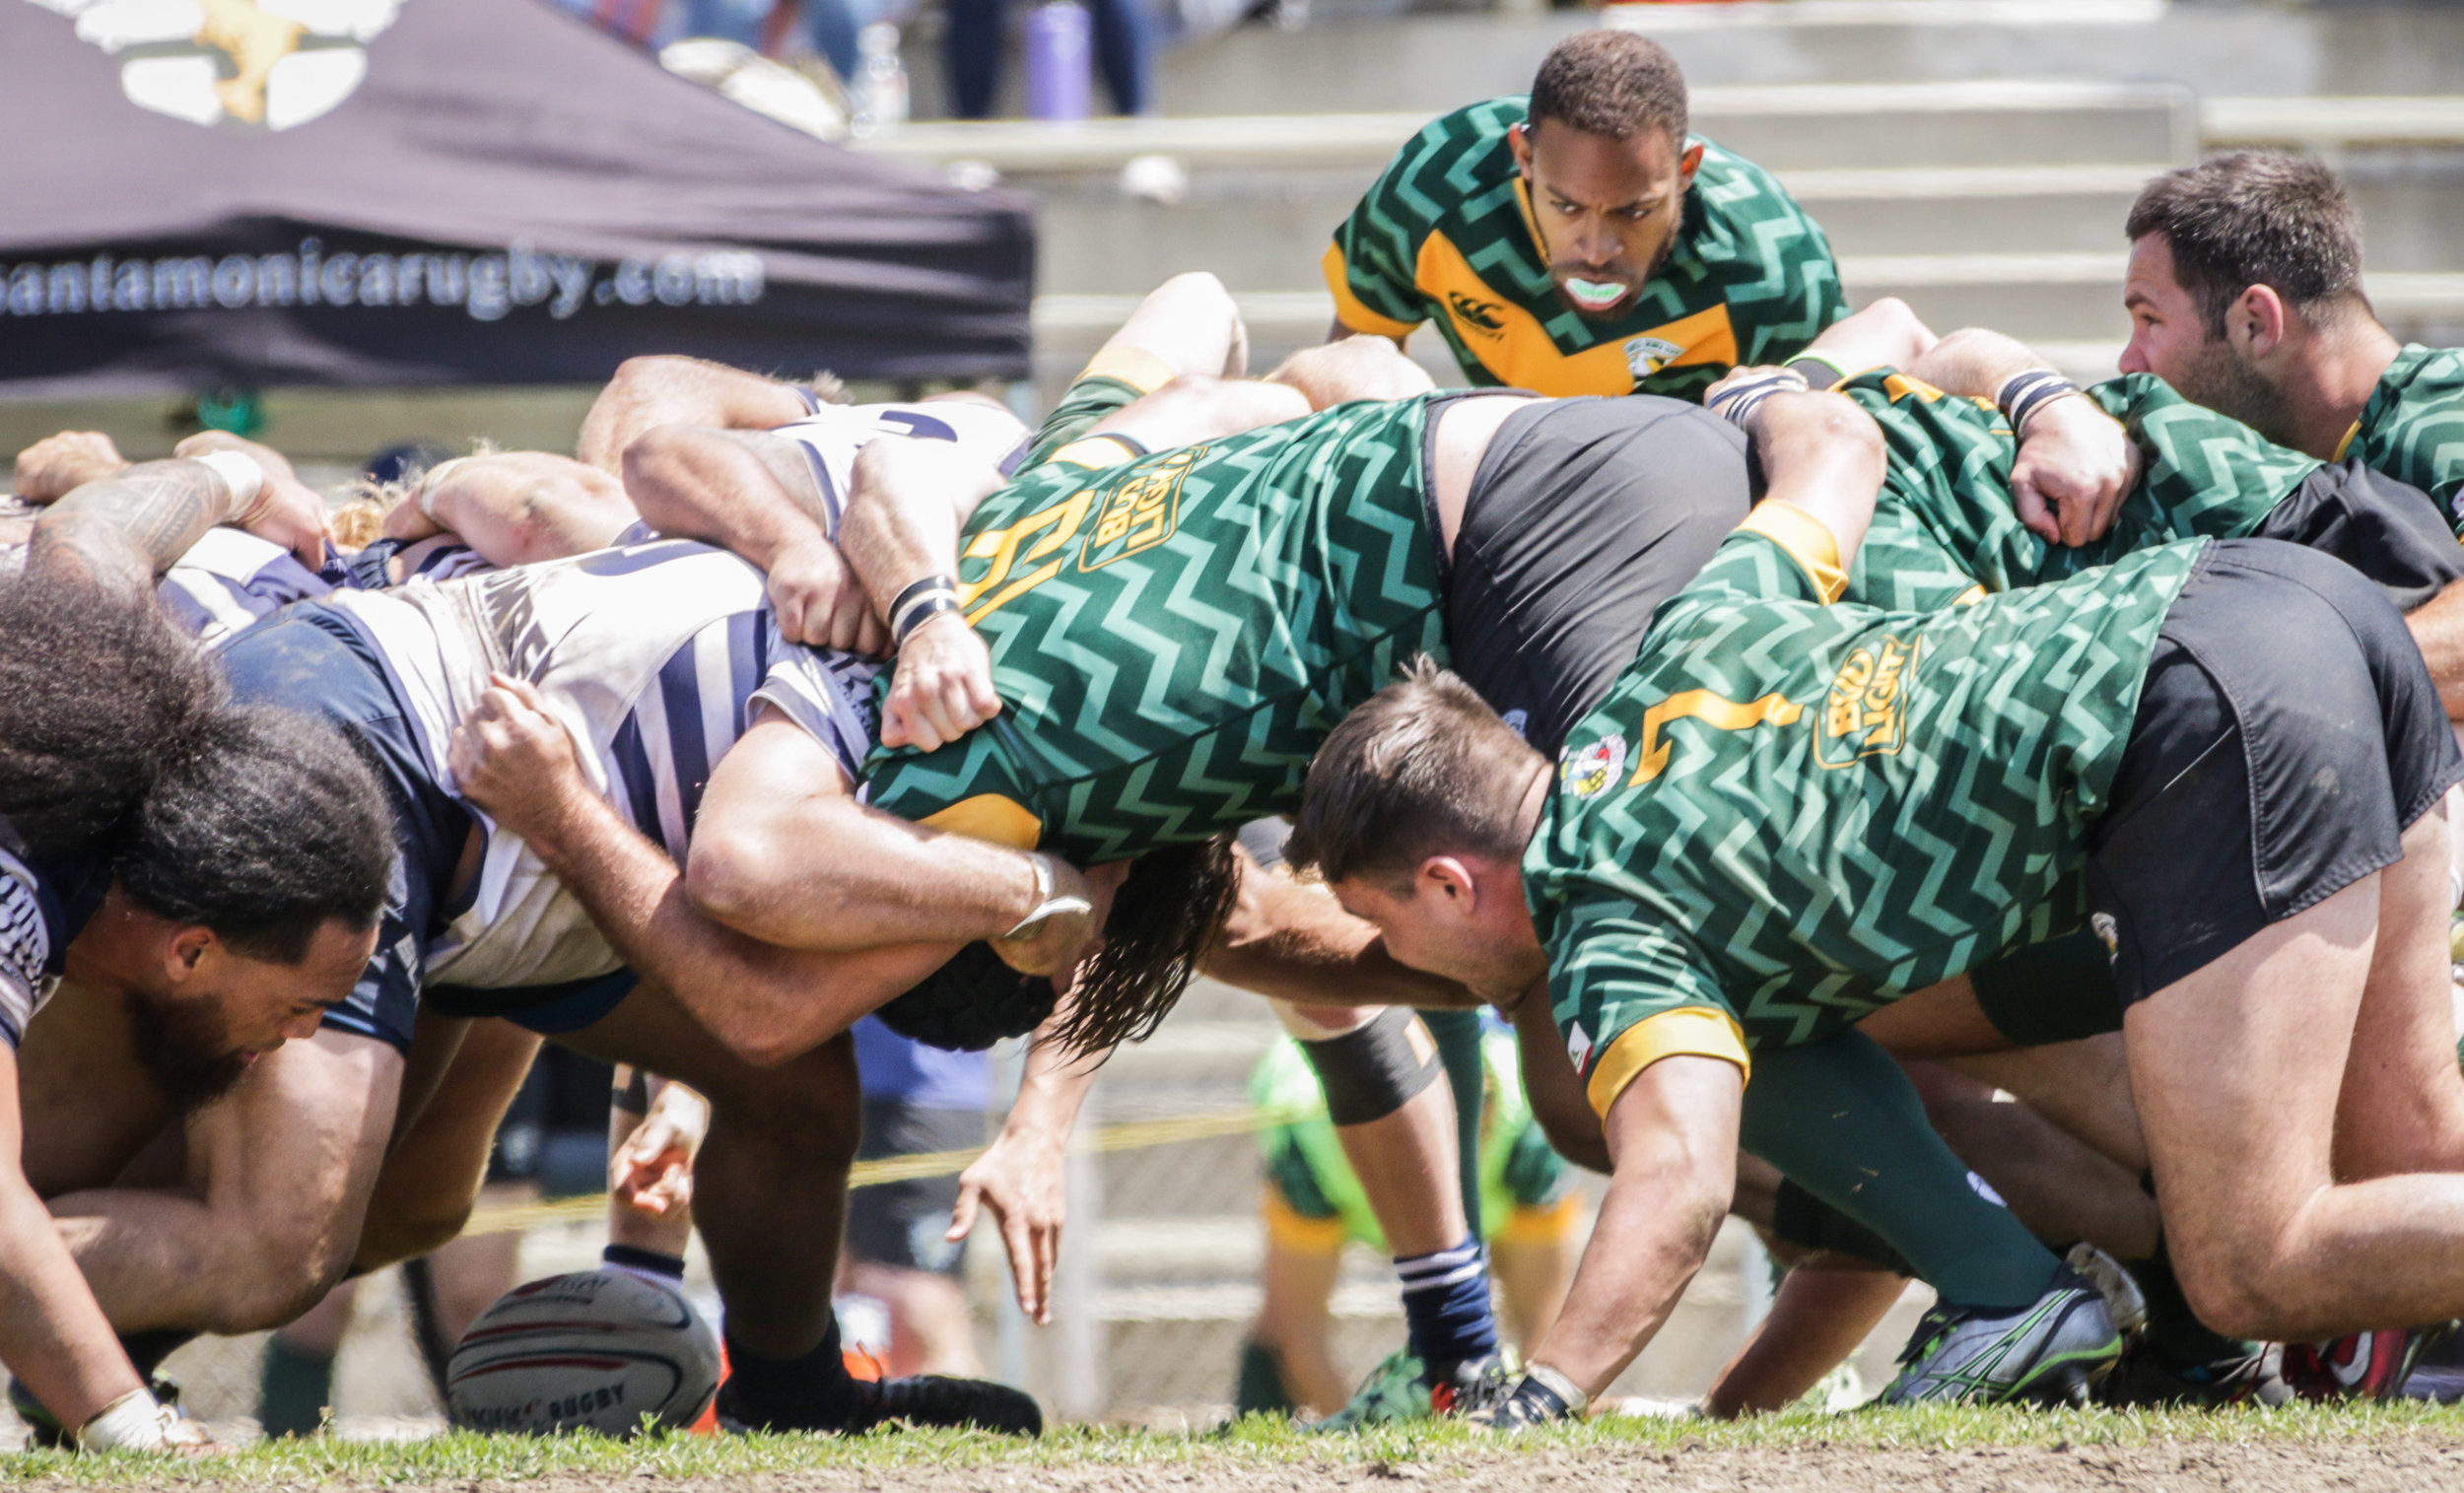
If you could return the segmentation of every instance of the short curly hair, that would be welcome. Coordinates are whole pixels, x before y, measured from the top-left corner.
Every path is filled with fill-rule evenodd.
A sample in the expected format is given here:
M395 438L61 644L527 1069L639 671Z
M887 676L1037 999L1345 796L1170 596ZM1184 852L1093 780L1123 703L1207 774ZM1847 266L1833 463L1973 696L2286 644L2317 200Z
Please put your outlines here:
M1553 119L1584 133L1621 140L1648 132L1662 132L1681 142L1688 131L1688 97L1684 78L1675 59L1657 42L1631 32L1593 29L1570 37L1548 52L1532 85L1527 117L1532 126Z

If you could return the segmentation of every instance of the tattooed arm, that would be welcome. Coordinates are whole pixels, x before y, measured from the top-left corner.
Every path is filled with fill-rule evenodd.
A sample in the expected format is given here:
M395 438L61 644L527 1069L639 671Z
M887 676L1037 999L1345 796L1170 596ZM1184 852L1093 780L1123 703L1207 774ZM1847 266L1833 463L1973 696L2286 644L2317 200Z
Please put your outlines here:
M26 573L59 578L80 577L97 584L150 597L156 578L211 528L237 515L236 490L222 472L198 459L174 459L138 464L76 489L45 511L35 523Z

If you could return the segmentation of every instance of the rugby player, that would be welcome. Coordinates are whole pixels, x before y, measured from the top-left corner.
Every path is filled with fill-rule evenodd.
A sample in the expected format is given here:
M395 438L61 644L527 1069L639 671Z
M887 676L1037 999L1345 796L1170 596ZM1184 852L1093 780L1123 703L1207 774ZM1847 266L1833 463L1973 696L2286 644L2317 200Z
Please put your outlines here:
M1402 150L1336 232L1323 265L1336 307L1335 334L1368 333L1403 342L1420 323L1434 321L1469 380L1554 395L1653 393L1693 400L1730 366L1786 363L1844 310L1837 270L1822 233L1768 172L1688 131L1687 87L1674 59L1655 42L1628 31L1585 31L1558 44L1541 64L1528 99L1507 97L1472 105L1431 122ZM1880 361L1902 364L1922 348L1912 340L1886 350Z
M75 1193L75 1249L106 1315L126 1334L144 1371L196 1330L247 1331L284 1323L356 1263L365 1267L423 1252L452 1236L470 1195L442 1204L417 1159L438 1149L437 1132L475 1126L481 1146L503 1105L502 1042L468 1044L439 1078L427 1066L414 1070L417 1091L435 1090L439 1105L394 1107L403 1058L362 1015L329 1010L323 1031L259 1062L229 1102L184 1119L154 1095L98 1107L82 1052L122 1042L107 1021L72 1006L28 1034L34 1061L21 1100L34 1123L26 1163L45 1195ZM164 614L211 647L286 603L356 587L489 569L490 559L453 532L434 532L438 517L472 530L479 546L506 560L548 541L596 546L632 516L610 481L566 459L501 452L446 463L398 495L428 538L379 542L349 558L331 553L324 501L303 486L278 451L217 432L182 441L179 451L226 464L262 488L246 518L256 534L226 526L206 530L182 551L171 546L191 534L162 474L188 470L190 461L133 467L98 438L58 437L32 446L20 469L56 484L68 464L43 454L63 450L135 494L96 485L38 520L46 528L81 516L99 543L138 532L156 549L130 565L163 570L157 592ZM162 1176L128 1174L126 1161L167 1126L176 1127L181 1171ZM379 1170L396 1120L404 1165ZM537 1040L517 1033L514 1077ZM333 1223L372 1210L367 1228Z
M1459 684L1427 668L1335 730L1312 775L1292 847L1404 959L1516 1004L1543 987L1617 1166L1567 1310L1493 1423L1512 1426L1580 1412L1664 1321L1723 1211L1747 1056L1814 1038L2083 910L2115 952L2133 1072L2174 1256L2201 1316L2245 1337L2319 1337L2371 1322L2443 1319L2464 1303L2453 1236L2463 1225L2464 1112L2447 999L2443 794L2464 772L2427 674L2392 606L2348 568L2267 540L2190 541L2138 551L2106 568L1925 616L1837 601L1882 481L1881 434L1859 412L1867 473L1768 499L1660 622L1611 695L1571 736L1560 775ZM1853 411L1841 396L1775 394L1750 419L1811 400ZM2094 1366L2054 1354L2037 1372L2084 1382ZM2317 782L2340 783L2333 806L2311 806Z
M1422 448L1432 409L1481 418L1435 432L1437 510L1448 532L1464 529L1455 600L1472 616L1519 617L1508 588L1525 585L1559 602L1519 633L1472 631L1468 645L1545 731L1562 727L1629 653L1653 603L1681 583L1709 540L1745 506L1738 440L1699 413L1666 400L1537 405L1498 446L1497 476L1480 461L1497 431L1529 398L1357 405L1133 461L1155 429L1132 407L992 495L968 522L968 546L995 572L970 588L997 606L1001 714L990 729L927 753L881 756L866 786L874 807L1028 847L1042 842L1096 861L1220 832L1292 802L1297 769L1329 721L1382 678L1398 647L1434 645L1442 624ZM863 947L880 916L827 867L864 864L901 833L854 808L839 778L796 734L757 724L713 775L686 882L697 903L742 932L793 947ZM2044 1295L2059 1263L2000 1209L1981 1204L1909 1098L1878 1107L1908 1188L1875 1188L1826 1123L1768 1126L1790 1169L1832 1167L1822 1184L1853 1208L1875 1197L1922 1198L1927 1221L1905 1248L1954 1296L2020 1317ZM860 527L868 484L921 480L916 509L947 530L998 472L946 480L955 452L908 441L865 451L847 524ZM1325 961L1293 993L1315 1000L1348 977L1352 1000L1395 985L1402 1000L1462 997L1398 981L1369 938L1339 936L1306 952ZM1467 1249L1459 1232L1402 1260L1447 1282L1424 1307L1433 1330L1413 1335L1436 1376L1486 1353L1460 1349L1462 1263L1418 1256ZM981 648L948 596L903 639L904 669L932 647ZM973 705L925 688L905 717L941 740ZM1083 1038L1108 1042L1161 1015L1174 992L1169 979L1148 979L1129 1024ZM1095 567L1064 561L1116 524L1094 510L1127 493L1129 523ZM1193 896L1143 868L1129 884L1187 917ZM1434 1076L1415 1060L1384 1084L1389 1112ZM1153 644L1152 670L1132 678L1116 640L1125 634ZM1852 1075L1821 1094L1903 1079L1851 1056ZM1135 516L1161 462L1167 523ZM1262 935L1240 954L1264 967L1292 952ZM1208 578L1197 631L1174 599ZM819 1025L815 1014L787 1008L772 1015L775 1031ZM906 554L865 575L894 595ZM1077 780L1025 781L1074 758ZM1203 946L1216 918L1199 904L1195 942ZM1229 978L1284 994L1253 967ZM580 885L588 857L572 854L563 874ZM1244 553L1291 546L1271 564ZM1475 471L1493 501L1472 502ZM828 898L784 894L826 885Z
M0 682L0 1072L5 1078L6 1219L0 1225L10 1299L0 1313L0 1349L20 1387L52 1407L35 1429L76 1446L157 1448L195 1439L154 1395L97 1300L94 1237L111 1221L50 1174L46 1162L96 1132L205 1107L291 1040L308 1037L370 952L390 857L374 778L338 738L294 713L230 708L207 660L157 613L151 591L158 571L220 521L242 518L280 528L282 504L253 462L214 457L146 464L79 488L38 519L19 577L0 582L0 628L10 640ZM41 1103L48 1089L76 1089L82 1103L58 1112ZM66 1029L97 1039L64 1047L37 1040ZM132 543L122 520L139 509L153 513ZM170 1191L153 1197L162 1214L178 1214L184 1200Z

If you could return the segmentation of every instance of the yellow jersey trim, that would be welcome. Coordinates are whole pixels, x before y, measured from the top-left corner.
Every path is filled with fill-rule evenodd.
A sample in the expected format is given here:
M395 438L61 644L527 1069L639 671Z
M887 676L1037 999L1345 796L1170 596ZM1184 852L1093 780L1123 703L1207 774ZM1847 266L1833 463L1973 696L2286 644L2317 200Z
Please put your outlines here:
M921 820L923 826L1023 850L1032 850L1040 844L1042 832L1041 819L1014 800L998 794L976 794Z
M1560 352L1539 317L1512 299L1492 290L1444 233L1432 231L1423 240L1415 269L1415 286L1445 310L1461 343L1499 383L1556 397L1587 395L1618 396L1632 392L1639 378L1668 368L1696 365L1735 366L1738 347L1725 303L1647 331L1617 337L1574 354ZM1628 352L1636 344L1663 344L1679 349L1673 357Z
M2347 459L2349 450L2361 432L2361 422L2358 418L2349 428L2339 441L2329 461L2340 463Z
M1604 1120L1621 1091L1654 1062L1673 1055L1703 1055L1735 1063L1748 1079L1751 1069L1741 1028L1728 1014L1702 1007L1680 1007L1658 1013L1620 1033L1600 1058L1586 1087L1588 1101Z
M1158 355L1137 346L1106 346L1099 350L1080 373L1078 379L1107 378L1126 384L1143 394L1153 392L1177 376L1175 370Z
M1838 601L1847 587L1847 577L1840 562L1836 537L1823 521L1783 500L1768 500L1756 505L1738 530L1756 533L1775 544L1792 558L1814 586L1825 605Z
M1386 336L1400 340L1407 337L1419 323L1400 321L1377 312L1361 303L1349 285L1347 265L1338 241L1331 244L1322 259L1322 270L1335 304L1336 320L1354 332Z
M1090 470L1102 470L1136 459L1142 454L1128 439L1107 434L1099 434L1073 441L1057 450L1048 460L1052 462L1064 462Z
M1268 1239L1273 1245L1295 1253L1324 1255L1338 1253L1347 1238L1347 1227L1340 1215L1325 1218L1310 1218L1298 1213L1271 1182L1263 1191L1262 1210Z

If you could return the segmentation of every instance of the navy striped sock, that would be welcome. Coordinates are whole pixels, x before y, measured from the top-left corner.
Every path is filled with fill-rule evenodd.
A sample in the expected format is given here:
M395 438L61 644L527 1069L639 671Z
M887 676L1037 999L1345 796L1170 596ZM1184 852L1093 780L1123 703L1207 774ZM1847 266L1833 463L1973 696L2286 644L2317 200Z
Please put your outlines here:
M1431 1384L1442 1384L1458 1364L1495 1352L1497 1342L1484 1251L1477 1240L1469 1236L1457 1247L1416 1256L1395 1258L1394 1264L1402 1285L1409 1350L1421 1359Z

